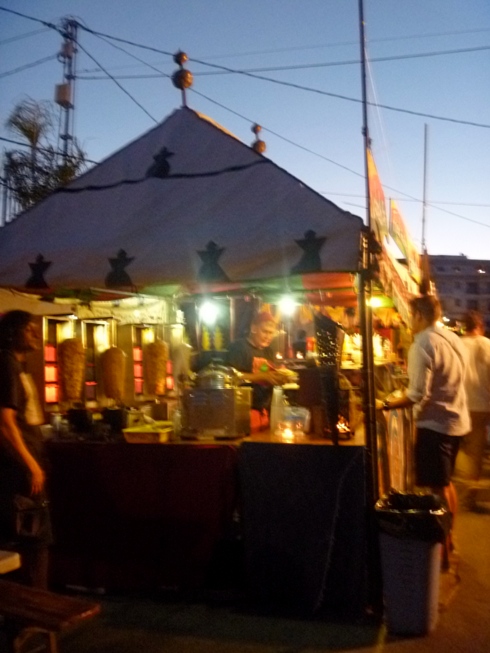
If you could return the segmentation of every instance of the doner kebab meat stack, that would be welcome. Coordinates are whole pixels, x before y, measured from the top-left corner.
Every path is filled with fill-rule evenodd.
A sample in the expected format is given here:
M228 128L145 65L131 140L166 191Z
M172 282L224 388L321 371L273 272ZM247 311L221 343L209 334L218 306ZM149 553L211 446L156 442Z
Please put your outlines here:
M80 402L82 395L85 372L85 351L81 340L77 338L69 338L62 341L58 346L58 358L60 377L61 394L64 401L73 402Z
M126 365L126 355L124 351L116 346L113 346L103 352L101 356L102 378L104 390L104 394L109 398L114 400L118 404L122 404L124 392Z
M166 383L167 363L169 356L169 349L168 344L161 340L155 340L154 342L147 344L144 357L145 373L148 393L154 395L164 395L166 390Z

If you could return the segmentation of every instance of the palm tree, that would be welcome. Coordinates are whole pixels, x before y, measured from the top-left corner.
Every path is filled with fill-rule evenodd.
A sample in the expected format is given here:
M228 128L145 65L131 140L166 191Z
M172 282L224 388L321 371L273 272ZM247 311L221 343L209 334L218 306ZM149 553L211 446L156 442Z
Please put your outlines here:
M9 190L23 210L36 203L58 188L67 184L86 168L86 156L74 138L72 152L61 160L58 150L53 143L55 138L54 127L54 109L52 104L46 101L40 102L27 98L16 106L6 122L7 129L25 141L28 150L13 150L6 152L5 175Z

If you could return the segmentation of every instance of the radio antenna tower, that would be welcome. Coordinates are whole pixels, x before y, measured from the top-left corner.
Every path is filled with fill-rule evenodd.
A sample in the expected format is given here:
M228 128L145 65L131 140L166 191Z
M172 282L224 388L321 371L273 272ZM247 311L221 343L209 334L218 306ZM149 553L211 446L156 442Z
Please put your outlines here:
M63 20L62 26L63 42L58 58L63 67L63 82L55 86L55 102L61 107L61 112L59 134L59 138L62 142L61 151L61 157L66 165L68 157L73 154L73 142L75 95L76 67L77 41L77 33L78 25L77 21L68 18Z

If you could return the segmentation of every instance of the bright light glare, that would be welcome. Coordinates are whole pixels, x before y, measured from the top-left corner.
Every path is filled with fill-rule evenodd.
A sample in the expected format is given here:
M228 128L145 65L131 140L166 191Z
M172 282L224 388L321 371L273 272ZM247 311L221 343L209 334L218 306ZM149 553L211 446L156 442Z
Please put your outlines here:
M287 316L292 316L296 310L297 304L292 297L287 296L282 298L279 302L279 307L282 313Z
M206 302L201 305L199 311L200 319L204 324L212 325L216 322L219 312L218 306L214 303L210 302Z
M373 308L381 307L382 305L382 301L380 297L371 297L369 301L368 299L368 304Z

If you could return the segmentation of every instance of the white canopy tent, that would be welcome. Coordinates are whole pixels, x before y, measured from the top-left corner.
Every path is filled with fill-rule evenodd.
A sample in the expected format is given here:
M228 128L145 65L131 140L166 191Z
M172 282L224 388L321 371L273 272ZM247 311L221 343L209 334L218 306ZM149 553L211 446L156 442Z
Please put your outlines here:
M8 289L0 288L0 315L12 310L23 310L31 313L35 315L56 315L69 314L73 312L73 307L67 304L58 304L41 300L31 294L22 293L12 289Z
M359 267L362 220L340 208L206 118L187 108L180 108L159 125L108 158L72 183L25 212L0 230L0 286L18 288L46 286L51 290L110 287L145 292L182 284L203 281L242 283L321 272L357 272Z

